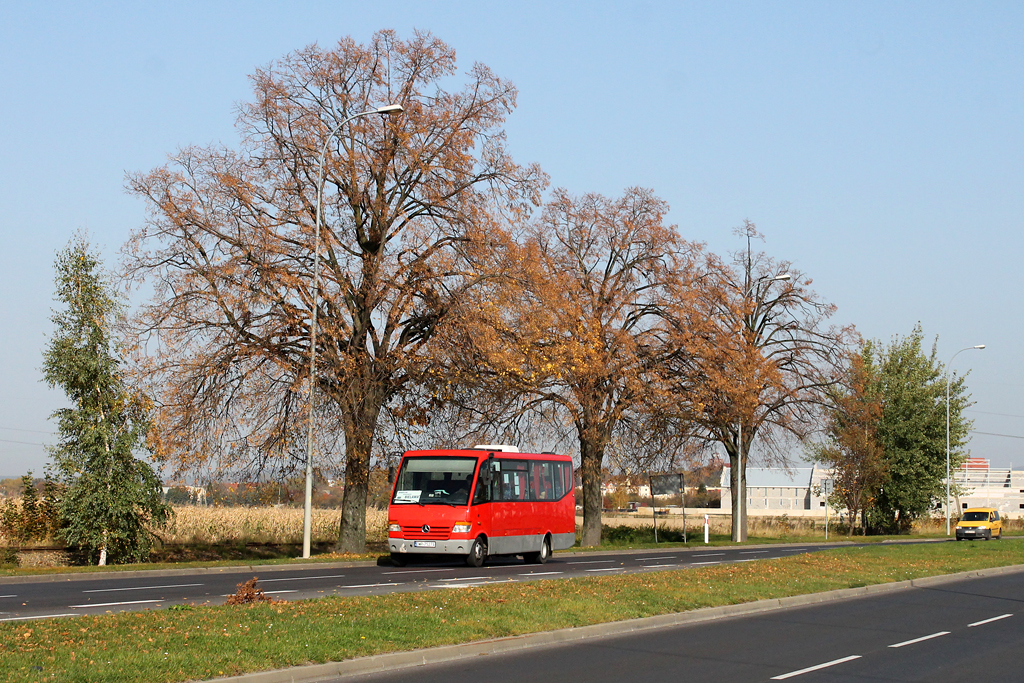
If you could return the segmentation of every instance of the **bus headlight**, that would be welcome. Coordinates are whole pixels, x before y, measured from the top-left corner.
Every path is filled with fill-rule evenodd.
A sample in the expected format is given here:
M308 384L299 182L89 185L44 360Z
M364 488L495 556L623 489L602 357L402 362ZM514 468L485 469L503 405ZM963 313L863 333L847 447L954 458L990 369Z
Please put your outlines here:
M459 534L465 533L469 533L472 529L472 523L458 523L454 525L452 531Z
M401 528L400 524L393 522L389 521L388 526L388 532L400 532Z

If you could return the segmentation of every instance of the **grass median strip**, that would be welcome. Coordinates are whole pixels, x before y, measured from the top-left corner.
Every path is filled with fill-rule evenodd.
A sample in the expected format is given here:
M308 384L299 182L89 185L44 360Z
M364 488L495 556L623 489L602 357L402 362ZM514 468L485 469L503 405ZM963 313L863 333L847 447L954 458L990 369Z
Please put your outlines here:
M178 682L407 650L691 610L699 608L889 582L981 568L1024 563L1024 541L982 544L933 544L836 549L820 553L738 564L722 564L678 571L499 584L371 597L330 597L313 600L232 607L195 607L26 622L0 623L0 678L11 681L60 680Z

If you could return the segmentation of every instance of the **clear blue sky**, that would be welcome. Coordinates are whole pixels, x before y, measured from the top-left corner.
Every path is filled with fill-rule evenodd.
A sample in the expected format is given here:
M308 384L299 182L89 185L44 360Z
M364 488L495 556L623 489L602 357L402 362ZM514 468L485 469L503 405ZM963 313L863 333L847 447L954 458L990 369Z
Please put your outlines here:
M854 323L866 337L887 339L920 321L945 360L962 347L985 342L989 349L960 354L955 367L970 374L975 430L1024 437L1024 324L1021 313L1024 195L1024 4L992 2L770 3L249 2L189 3L4 3L0 8L0 321L0 476L42 470L50 415L63 399L40 382L41 351L50 331L53 257L77 228L88 229L113 266L118 248L143 218L144 204L123 192L124 172L151 169L182 145L235 142L234 106L249 98L248 73L314 41L328 46L347 34L364 43L381 28L429 30L456 48L464 68L481 61L520 87L519 106L507 126L511 149L520 162L540 162L556 186L615 195L630 185L649 186L667 200L682 234L721 253L737 246L730 229L749 218L768 236L767 249L813 276L818 293L838 306L837 323ZM1024 440L974 434L970 449L998 465L1024 467Z

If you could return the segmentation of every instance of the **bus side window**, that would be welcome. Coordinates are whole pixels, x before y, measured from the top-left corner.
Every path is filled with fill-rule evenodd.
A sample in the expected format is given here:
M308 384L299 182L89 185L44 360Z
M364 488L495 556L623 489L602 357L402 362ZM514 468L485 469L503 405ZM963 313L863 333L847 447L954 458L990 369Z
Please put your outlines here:
M552 468L554 499L559 501L565 494L563 469L564 465L563 463L554 462L550 464Z
M569 493L573 491L574 487L573 484L573 469L571 463L563 463L562 466L565 493Z
M522 460L502 460L501 469L501 480L502 484L501 499L513 501L526 501L532 498L530 487L529 472L529 462Z
M555 494L554 476L553 469L556 463L544 461L535 461L531 463L533 491L533 497L537 500L554 500L558 498Z

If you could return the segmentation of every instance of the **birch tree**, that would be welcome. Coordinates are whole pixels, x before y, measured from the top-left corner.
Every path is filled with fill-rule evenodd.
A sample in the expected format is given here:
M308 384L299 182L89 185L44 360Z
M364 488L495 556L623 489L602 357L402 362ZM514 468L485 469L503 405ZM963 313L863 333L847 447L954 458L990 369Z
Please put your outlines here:
M58 422L59 443L49 451L66 488L59 505L63 523L58 532L64 541L98 563L139 561L147 558L152 539L151 526L159 526L168 516L169 510L161 501L161 484L153 468L134 455L144 448L148 426L145 402L126 385L121 365L121 348L112 330L119 307L101 264L82 235L75 237L56 259L56 298L63 307L52 318L56 330L44 354L43 375L49 386L62 389L72 406L53 413Z

